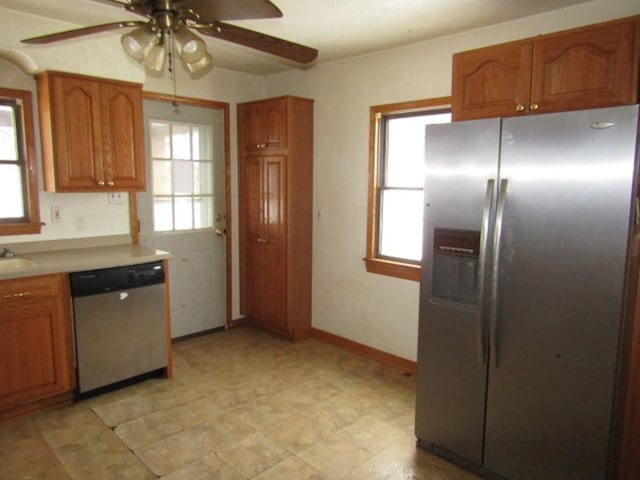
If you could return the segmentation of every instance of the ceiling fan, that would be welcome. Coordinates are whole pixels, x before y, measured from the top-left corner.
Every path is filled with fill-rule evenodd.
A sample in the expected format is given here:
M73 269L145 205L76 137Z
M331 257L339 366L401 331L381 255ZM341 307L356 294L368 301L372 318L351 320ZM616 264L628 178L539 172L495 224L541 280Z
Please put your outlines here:
M227 20L278 18L284 15L270 0L94 0L121 8L147 18L147 20L122 21L86 27L25 39L21 42L29 44L45 44L91 34L131 27L138 27L120 37L123 48L128 55L150 70L162 71L167 53L175 50L189 71L196 72L210 64L212 57L206 50L205 42L191 31L248 47L303 64L312 62L317 57L318 51L312 48L223 22Z

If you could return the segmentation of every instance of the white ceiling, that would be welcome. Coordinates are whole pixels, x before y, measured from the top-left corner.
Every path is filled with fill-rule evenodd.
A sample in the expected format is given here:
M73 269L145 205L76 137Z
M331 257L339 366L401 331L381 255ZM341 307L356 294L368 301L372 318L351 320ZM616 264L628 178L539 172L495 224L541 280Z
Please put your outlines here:
M442 36L582 3L588 0L271 0L283 11L283 18L230 22L237 25L319 49L318 63L339 60ZM142 18L115 7L92 0L0 0L0 6L57 21L58 28L51 30L51 21L43 22L42 31L30 24L26 36L40 35L73 28L130 19L138 20ZM214 65L250 73L269 74L296 68L309 68L243 47L207 37L208 48L214 58ZM123 32L111 32L97 35L119 35ZM66 42L83 41L73 39Z

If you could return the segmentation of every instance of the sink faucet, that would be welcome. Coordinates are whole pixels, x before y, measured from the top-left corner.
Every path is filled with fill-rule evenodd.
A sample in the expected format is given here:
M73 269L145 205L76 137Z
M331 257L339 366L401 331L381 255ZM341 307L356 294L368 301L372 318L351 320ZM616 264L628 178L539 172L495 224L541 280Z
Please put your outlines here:
M0 258L13 258L15 257L15 253L11 251L11 250L7 248L3 248L1 253L0 254Z

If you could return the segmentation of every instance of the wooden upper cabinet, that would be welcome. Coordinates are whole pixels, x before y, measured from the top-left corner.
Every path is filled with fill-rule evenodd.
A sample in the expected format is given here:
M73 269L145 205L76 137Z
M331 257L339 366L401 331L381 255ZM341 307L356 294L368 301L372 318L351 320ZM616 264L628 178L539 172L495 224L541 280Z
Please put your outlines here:
M39 99L45 186L47 191L68 192L116 191L140 191L145 189L145 172L142 105L142 90L140 85L55 72L46 72L37 76Z
M530 88L532 45L528 42L516 42L454 54L453 59L453 85L452 112L455 120L478 118L511 116L524 109L528 101Z
M636 103L638 96L639 22L637 17L629 18L533 38L454 54L453 58L452 109L454 120L523 115L602 107Z
M634 50L636 22L628 21L623 23L590 28L569 33L542 37L534 42L532 62L532 75L530 109L536 108L539 113L620 105L636 103L638 84L637 80L638 54Z
M240 120L243 124L241 131L242 136L239 140L240 145L247 151L263 150L267 150L271 151L284 149L287 145L286 138L286 103L284 99L278 98L259 103L247 105Z

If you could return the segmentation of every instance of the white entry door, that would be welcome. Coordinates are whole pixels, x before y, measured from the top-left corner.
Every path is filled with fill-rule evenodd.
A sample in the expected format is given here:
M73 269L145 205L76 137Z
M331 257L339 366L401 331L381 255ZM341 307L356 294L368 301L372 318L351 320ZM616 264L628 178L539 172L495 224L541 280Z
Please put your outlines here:
M147 161L147 191L139 194L137 199L140 224L140 244L170 252L172 256L169 262L172 337L174 338L225 326L227 317L226 306L226 238L225 152L224 109L185 105L174 106L171 102L145 99L144 104L145 128L145 146Z

